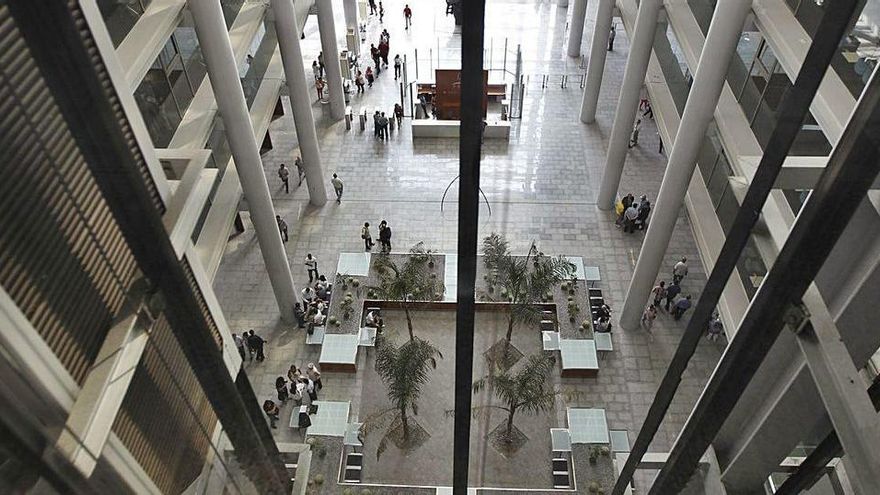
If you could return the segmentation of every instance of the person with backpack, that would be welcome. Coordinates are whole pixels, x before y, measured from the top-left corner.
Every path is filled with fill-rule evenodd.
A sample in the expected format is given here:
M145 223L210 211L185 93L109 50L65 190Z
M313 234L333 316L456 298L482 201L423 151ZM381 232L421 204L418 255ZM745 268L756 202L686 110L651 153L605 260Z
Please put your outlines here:
M273 400L266 400L263 404L263 409L269 419L271 428L277 428L276 423L279 418L280 410Z
M678 300L675 305L672 314L675 320L680 320L686 311L692 307L691 298L693 296L689 295L684 298Z

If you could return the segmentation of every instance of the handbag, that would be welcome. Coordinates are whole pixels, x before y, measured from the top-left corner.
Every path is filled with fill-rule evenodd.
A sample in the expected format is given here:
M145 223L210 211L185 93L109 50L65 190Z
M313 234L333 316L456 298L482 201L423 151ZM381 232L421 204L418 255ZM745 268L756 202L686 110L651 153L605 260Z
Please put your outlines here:
M316 414L318 411L318 405L316 404L310 404L308 408L308 413L309 415Z

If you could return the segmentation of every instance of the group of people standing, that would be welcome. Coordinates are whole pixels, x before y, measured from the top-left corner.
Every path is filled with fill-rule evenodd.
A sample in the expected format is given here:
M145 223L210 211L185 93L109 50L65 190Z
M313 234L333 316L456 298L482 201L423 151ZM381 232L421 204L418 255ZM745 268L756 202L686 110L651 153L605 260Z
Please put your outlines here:
M381 253L390 253L391 249L391 244L392 230L385 220L382 220L379 225L378 232ZM365 247L365 251L370 251L375 244L372 237L370 222L365 222L361 230L361 237L364 242Z
M276 424L280 414L280 406L284 404L289 400L293 400L295 404L301 408L298 427L303 428L312 425L307 415L316 412L316 408L312 403L318 399L318 391L322 389L321 373L315 363L309 363L304 372L292 364L287 372L287 377L281 376L276 377L275 385L277 396L277 402L268 398L263 404L263 409L269 419L271 428L277 428Z
M692 295L682 296L682 290L681 283L688 275L689 270L686 257L683 257L672 266L672 282L668 285L665 280L661 280L651 291L652 298L650 303L645 309L641 319L642 325L650 334L654 321L657 317L661 307L677 321L692 307ZM716 314L710 324L710 336L715 329L719 332L722 327L720 319ZM716 333L714 339L718 337Z
M617 228L623 228L626 233L634 233L636 229L646 229L649 215L651 210L651 206L650 202L644 194L636 201L632 193L629 193L622 198L617 206L618 216L616 223Z
M232 334L237 350L243 361L248 360L247 355L252 363L256 358L256 361L261 362L265 360L264 348L266 341L252 330L250 330L242 333L240 336L234 333Z

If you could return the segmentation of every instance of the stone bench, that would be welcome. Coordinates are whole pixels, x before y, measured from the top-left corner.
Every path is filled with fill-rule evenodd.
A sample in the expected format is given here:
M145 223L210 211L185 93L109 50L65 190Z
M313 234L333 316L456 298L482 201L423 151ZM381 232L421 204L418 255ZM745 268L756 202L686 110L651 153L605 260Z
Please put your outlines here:
M454 120L416 119L411 121L412 134L413 138L421 137L434 138L452 138L459 137L460 131L460 121ZM487 121L487 126L484 133L484 138L489 139L509 139L511 127L510 121L497 120Z

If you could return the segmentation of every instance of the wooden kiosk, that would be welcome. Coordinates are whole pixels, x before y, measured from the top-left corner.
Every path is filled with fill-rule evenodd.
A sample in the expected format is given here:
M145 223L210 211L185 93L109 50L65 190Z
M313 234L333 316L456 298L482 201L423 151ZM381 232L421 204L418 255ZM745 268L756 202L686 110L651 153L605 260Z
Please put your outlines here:
M412 124L413 137L459 137L461 110L461 71L457 69L435 69L435 83L416 83L418 96L425 95L430 101L436 113L436 119L413 119ZM510 123L500 118L487 118L489 97L501 99L506 98L506 84L489 84L489 70L483 70L483 85L482 114L487 124L484 137L509 139Z

